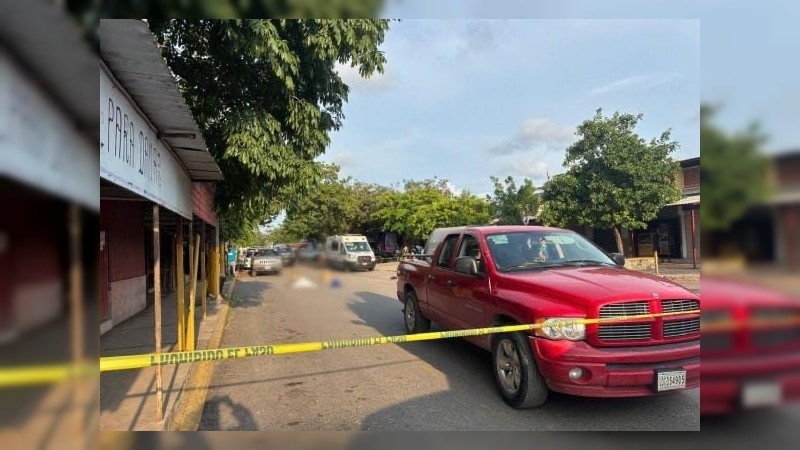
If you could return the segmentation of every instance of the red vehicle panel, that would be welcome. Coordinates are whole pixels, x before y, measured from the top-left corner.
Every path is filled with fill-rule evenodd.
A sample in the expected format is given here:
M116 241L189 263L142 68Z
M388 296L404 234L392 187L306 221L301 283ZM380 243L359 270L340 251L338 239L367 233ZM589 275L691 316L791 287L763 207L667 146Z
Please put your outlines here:
M717 278L703 277L703 285L706 295L703 312L702 359L701 414L729 414L743 409L773 407L800 400L800 302L785 295L738 281Z
M700 297L677 284L658 277L627 270L620 266L621 258L607 254L574 232L554 228L522 226L440 228L430 237L425 256L400 263L397 272L397 297L405 305L406 327L409 332L425 331L432 320L447 328L471 328L516 323L529 324L543 319L608 317L675 312L674 316L652 318L621 324L588 325L571 330L552 331L564 336L545 335L533 332L522 336L493 335L470 338L471 342L492 352L495 363L495 378L503 398L514 407L531 407L543 403L549 390L576 395L598 397L622 397L652 395L694 388L700 384L700 319L696 312L700 307Z

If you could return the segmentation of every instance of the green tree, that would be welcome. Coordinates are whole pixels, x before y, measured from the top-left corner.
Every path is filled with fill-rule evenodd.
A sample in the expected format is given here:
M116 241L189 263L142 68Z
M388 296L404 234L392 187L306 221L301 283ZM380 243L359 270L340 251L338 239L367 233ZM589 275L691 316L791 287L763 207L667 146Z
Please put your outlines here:
M599 108L592 119L584 121L577 129L578 141L568 148L564 164L567 173L545 184L543 196L546 206L545 219L556 225L564 226L574 223L600 228L611 228L614 232L619 253L624 253L620 231L622 227L634 229L644 228L649 220L654 219L663 206L679 199L681 194L674 181L679 165L670 156L678 147L678 143L671 140L669 129L648 142L635 133L635 127L644 115L621 114L616 111L612 117L604 117Z
M330 140L329 133L342 127L342 108L350 90L335 70L335 63L349 64L366 77L383 70L385 58L379 47L390 24L385 20L151 20L149 24L210 149L226 179L218 184L216 200L223 239L235 239L256 226L264 223L309 190L322 175L315 158L323 153Z
M311 239L324 240L327 236L346 233L350 230L353 218L356 214L357 204L350 187L345 181L339 179L338 175L339 167L332 164L323 166L322 181L287 207L286 212L286 218L281 227L284 233L298 240Z
M518 188L513 177L509 176L502 182L496 177L490 177L494 187L494 196L487 196L490 203L493 216L499 220L499 224L510 225L523 224L526 217L535 215L538 209L539 204L539 200L535 192L535 187L533 183L530 179L524 179L522 184Z
M77 21L89 43L97 49L98 45L98 23L101 18L140 18L163 19L168 18L207 19L264 18L294 19L317 18L339 19L370 18L378 17L384 4L384 0L330 1L304 0L252 0L248 1L232 0L190 1L152 1L122 0L97 2L97 0L69 0L63 5Z
M700 220L706 231L728 229L732 223L738 219L753 205L764 200L770 191L767 174L769 163L768 158L762 153L761 146L764 140L755 126L742 133L731 135L726 134L712 123L714 109L705 105L701 109L700 139L701 145L701 189L705 201L700 211Z
M368 229L378 228L382 225L381 221L375 218L375 214L378 210L380 206L379 201L380 197L386 193L392 191L389 187L347 179L346 182L350 190L355 206L349 227L349 232L365 233Z
M380 208L375 214L375 218L381 220L383 229L417 239L426 239L435 228L441 227L485 224L491 217L489 204L486 200L473 195L466 191L456 196L447 189L447 180L405 181L405 187L403 192L393 191L384 193L379 199Z

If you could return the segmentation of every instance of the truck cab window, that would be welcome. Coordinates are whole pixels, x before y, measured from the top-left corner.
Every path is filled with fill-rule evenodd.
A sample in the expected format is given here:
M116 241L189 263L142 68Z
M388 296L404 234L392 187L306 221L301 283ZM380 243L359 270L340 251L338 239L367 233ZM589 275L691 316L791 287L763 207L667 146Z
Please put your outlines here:
M445 268L449 268L449 264L459 237L457 233L446 237L444 241L441 253L440 253L437 265L439 267Z
M478 274L485 274L482 254L478 241L473 235L465 235L459 250L458 257L468 256L473 258L477 261Z

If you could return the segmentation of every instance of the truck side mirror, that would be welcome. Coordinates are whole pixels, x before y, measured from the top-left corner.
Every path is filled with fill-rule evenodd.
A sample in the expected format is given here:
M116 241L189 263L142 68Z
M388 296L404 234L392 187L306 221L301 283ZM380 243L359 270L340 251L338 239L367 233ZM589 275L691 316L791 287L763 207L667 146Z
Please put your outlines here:
M462 273L473 276L477 275L477 264L476 260L472 257L464 256L457 258L455 268L456 272Z
M617 253L611 253L610 255L614 261L618 266L623 267L625 266L625 258L623 254Z

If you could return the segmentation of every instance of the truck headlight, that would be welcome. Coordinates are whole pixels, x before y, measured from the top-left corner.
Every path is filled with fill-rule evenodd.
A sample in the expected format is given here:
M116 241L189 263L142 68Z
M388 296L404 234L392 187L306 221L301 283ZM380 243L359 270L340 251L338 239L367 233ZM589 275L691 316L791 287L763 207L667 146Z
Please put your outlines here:
M585 339L586 331L585 324L578 322L585 318L548 318L536 320L536 323L542 326L534 331L536 336L554 340L565 340L576 341Z

